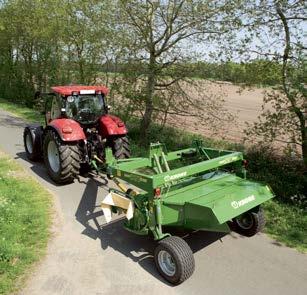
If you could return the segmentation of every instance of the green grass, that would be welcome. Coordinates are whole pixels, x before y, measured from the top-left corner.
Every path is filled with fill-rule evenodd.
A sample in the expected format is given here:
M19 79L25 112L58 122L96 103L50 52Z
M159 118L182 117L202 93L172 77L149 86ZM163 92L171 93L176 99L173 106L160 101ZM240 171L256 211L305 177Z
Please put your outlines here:
M306 209L300 208L292 204L286 204L276 201L280 198L275 198L274 200L264 204L267 217L267 225L264 231L278 241L290 247L293 247L302 252L307 252L307 218ZM194 138L200 138L200 136L169 127L165 127L162 132L159 125L153 124L150 133L150 141L153 142L159 141L164 142L169 150L172 150L188 146ZM283 182L287 182L287 175L288 168L283 171L278 170L279 164L274 162L274 170L271 164L266 164L269 160L266 158L261 159L259 155L253 156L257 160L251 168L255 172L252 176L256 179L263 181L268 179L269 174L264 171L269 170L275 175L271 175L272 186L280 177L280 173L284 175ZM131 140L131 148L133 156L142 156L146 154L148 150L138 144L139 130L139 121L136 119L128 121L129 133ZM12 105L7 102L0 99L0 108L8 110L30 121L37 121L38 116L43 117L30 109L16 105ZM205 145L211 147L244 151L244 146L229 142L214 140L207 138L203 138ZM293 178L290 178L287 184L279 183L280 186L288 185L293 186ZM261 167L257 171L257 166Z
M0 108L12 113L17 116L26 120L30 122L36 122L43 123L44 121L43 115L39 113L39 112L22 105L14 103L8 100L1 98L0 99Z
M266 222L265 232L272 237L283 244L289 247L293 247L300 251L300 252L307 253L307 216L306 211L300 208L286 204L281 203L272 200L267 202L262 205L265 211L267 223Z
M5 155L0 150L0 252L0 294L8 294L15 291L20 288L22 283L28 274L30 274L33 263L39 260L45 252L49 236L49 226L51 218L51 201L50 194L36 181L27 175L25 172L16 162Z

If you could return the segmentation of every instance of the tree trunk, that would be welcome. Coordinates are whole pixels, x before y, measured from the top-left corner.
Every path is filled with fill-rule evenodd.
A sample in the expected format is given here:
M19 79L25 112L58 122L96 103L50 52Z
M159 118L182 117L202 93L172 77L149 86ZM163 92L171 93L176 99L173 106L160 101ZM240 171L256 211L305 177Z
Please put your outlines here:
M85 80L84 73L84 68L83 51L83 43L80 48L77 44L77 54L78 58L79 74L79 83L84 84Z
M305 126L301 126L302 145L302 155L304 163L304 166L307 173L307 128ZM306 122L305 123L306 125Z
M82 85L84 84L85 77L84 76L84 67L83 67L84 65L82 60L79 60L79 75L80 79L79 80Z
M152 115L154 108L153 101L155 86L156 81L155 72L155 60L153 54L150 58L150 63L148 69L148 73L146 89L145 111L143 118L141 121L140 128L140 143L145 146L148 142L148 134L152 119Z
M288 84L288 62L291 49L290 31L287 18L286 17L282 10L281 3L277 1L276 6L276 11L283 25L285 36L285 46L283 54L282 77L283 90L287 97L291 105L294 112L298 118L300 122L300 126L302 145L302 155L304 166L307 172L307 132L305 116L304 114L297 105L297 103L295 99L290 92Z

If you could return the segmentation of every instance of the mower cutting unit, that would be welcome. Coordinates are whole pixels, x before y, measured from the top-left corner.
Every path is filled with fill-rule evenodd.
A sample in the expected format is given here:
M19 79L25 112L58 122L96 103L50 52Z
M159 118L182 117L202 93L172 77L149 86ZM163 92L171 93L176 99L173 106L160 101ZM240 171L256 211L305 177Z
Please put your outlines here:
M273 197L273 193L267 185L247 180L245 162L242 152L235 152L205 148L201 141L195 141L191 148L176 151L167 153L165 147L161 143L151 145L148 158L135 158L116 160L113 156L111 150L106 150L107 171L108 175L116 180L121 189L119 190L110 189L110 193L105 197L101 205L108 222L111 214L119 208L123 209L128 219L125 224L126 229L140 235L145 235L152 233L155 240L160 240L154 255L156 265L160 273L165 279L174 284L180 284L192 275L195 263L192 251L188 245L183 239L176 236L172 236L164 230L173 227L191 230L201 230L221 232L228 232L232 229L245 236L253 236L263 228L265 221L260 205ZM116 178L124 180L138 189L127 189Z

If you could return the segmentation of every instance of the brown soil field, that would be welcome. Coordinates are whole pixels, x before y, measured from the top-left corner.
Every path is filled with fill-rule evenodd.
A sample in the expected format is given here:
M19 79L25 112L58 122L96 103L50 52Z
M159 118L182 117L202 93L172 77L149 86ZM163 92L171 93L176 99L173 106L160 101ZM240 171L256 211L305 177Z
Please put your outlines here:
M212 130L211 126L202 123L200 121L197 117L182 117L174 115L168 117L167 125L168 124L187 131L200 134L208 137L213 137L216 139L223 139L236 142L242 142L244 135L244 128L246 128L246 122L251 123L256 122L258 117L261 113L261 107L263 102L264 92L269 89L251 87L245 88L225 82L220 82L216 83L205 81L204 89L207 89L209 95L220 96L224 99L224 108L236 118L231 122L220 120L220 127L216 130Z

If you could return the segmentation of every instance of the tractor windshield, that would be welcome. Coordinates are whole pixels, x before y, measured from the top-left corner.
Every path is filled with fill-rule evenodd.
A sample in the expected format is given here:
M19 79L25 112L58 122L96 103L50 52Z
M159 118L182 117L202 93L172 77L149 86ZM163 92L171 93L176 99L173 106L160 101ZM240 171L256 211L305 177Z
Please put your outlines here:
M95 123L99 118L105 111L104 99L102 95L76 95L72 96L68 96L66 100L66 112L67 116L83 124L88 124Z

